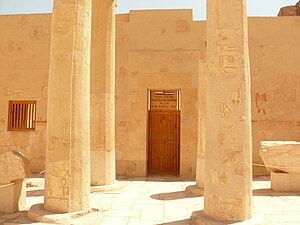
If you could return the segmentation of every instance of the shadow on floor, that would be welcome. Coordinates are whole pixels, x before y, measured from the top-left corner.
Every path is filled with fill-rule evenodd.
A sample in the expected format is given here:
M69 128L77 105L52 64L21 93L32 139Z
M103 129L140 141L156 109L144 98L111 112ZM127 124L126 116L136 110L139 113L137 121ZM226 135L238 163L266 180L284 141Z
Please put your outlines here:
M188 219L184 220L181 220L177 221L169 222L158 224L155 225L189 225L190 224L190 220Z
M156 194L149 196L153 199L160 200L175 200L187 198L198 197L200 196L192 195L188 195L183 191L177 191L179 192L162 193Z
M27 190L27 197L44 196L44 190Z
M117 180L124 181L133 181L158 182L191 182L195 181L195 178L183 177L181 177L177 175L160 175L148 174L148 176L146 177L135 177L119 176L118 175Z
M256 196L300 196L300 192L276 192L269 188L267 189L259 189L253 190L253 195Z
M270 181L270 176L268 175L263 175L261 176L255 176L253 177L253 181Z

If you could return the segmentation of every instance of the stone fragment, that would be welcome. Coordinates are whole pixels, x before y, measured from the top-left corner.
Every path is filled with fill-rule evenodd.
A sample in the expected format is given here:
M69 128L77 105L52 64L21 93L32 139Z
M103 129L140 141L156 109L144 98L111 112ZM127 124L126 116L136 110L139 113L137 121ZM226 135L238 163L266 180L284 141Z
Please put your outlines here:
M297 8L294 6L285 6L287 7L282 7L279 12L278 14L279 18L281 16L297 16Z
M288 141L261 141L261 148L259 154L263 161L268 171L273 172L282 172L294 174L300 174L300 142Z
M0 184L6 184L21 181L29 176L30 172L30 168L29 161L22 153L15 151L10 151L0 155Z
M297 16L300 16L300 1L297 1L299 2L295 5L296 8L296 12Z

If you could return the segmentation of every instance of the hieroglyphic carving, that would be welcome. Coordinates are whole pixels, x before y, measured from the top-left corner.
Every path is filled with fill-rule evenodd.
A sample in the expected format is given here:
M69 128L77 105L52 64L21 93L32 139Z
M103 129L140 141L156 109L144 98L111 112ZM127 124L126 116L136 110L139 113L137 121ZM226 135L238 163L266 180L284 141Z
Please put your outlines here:
M227 115L227 114L231 112L231 110L227 103L224 103L220 102L218 106L218 114L223 117Z
M25 95L25 94L28 89L18 89L4 88L2 91L0 88L0 92L2 92L5 97L14 98L21 97Z
M236 160L238 155L245 150L245 149L244 145L238 142L238 135L235 127L231 126L227 126L222 129L222 131L218 134L217 139L220 145L220 149L222 149L224 153L223 162L224 165L228 165L231 166Z
M54 27L53 25L55 34L63 35L67 35L73 28L72 26L73 22L73 13L72 11L67 9L67 8L62 7L60 8L56 7L55 10L56 10L55 12L56 16L54 22L55 20Z
M9 52L13 53L21 51L23 51L25 44L23 40L22 41L10 40L12 41L8 41L7 46Z
M65 137L51 136L50 139L49 147L50 151L59 150L57 149L65 148L69 148L70 146L70 139L69 137Z
M241 103L244 96L244 83L242 83L240 88L237 89L237 91L233 92L231 96L231 99L234 104L239 104Z
M69 192L69 162L70 161L67 160L63 161L58 161L49 163L49 167L47 171L49 173L48 175L48 179L50 179L48 183L49 185L49 190L51 198L61 199L65 199L68 198Z
M210 170L211 181L213 185L214 184L216 186L220 185L221 184L227 184L228 180L228 178L226 174L224 172L219 175L217 171L215 170Z
M67 180L66 178L62 178L61 180L61 184L60 189L61 187L63 196L65 196L69 194L69 189L68 185Z
M267 97L266 93L256 93L255 100L256 98L256 103L257 113L264 113L262 114L266 115L266 111L267 107L266 103L267 101Z
M176 31L177 33L182 32L186 32L190 30L190 26L188 21L184 19L180 19L176 21Z
M231 73L235 71L238 67L239 60L237 52L237 48L236 48L231 44L226 44L222 46L223 48L223 54L221 57L221 67L223 72L227 73Z

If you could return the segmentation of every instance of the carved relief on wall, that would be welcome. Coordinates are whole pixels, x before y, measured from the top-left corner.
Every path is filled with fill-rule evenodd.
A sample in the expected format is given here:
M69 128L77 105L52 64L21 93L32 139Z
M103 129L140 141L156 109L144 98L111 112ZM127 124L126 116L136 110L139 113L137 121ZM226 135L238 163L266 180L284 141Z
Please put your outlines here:
M51 198L56 199L68 199L69 191L69 179L70 181L69 174L69 160L67 160L63 161L49 162L48 169L47 167L49 181L46 183L50 186L48 188Z
M260 113L266 115L267 113L267 97L266 93L256 93L255 97L256 105L257 113Z
M218 106L218 114L222 117L224 117L231 112L231 110L228 104L226 103L220 102Z
M63 7L60 8L56 7L55 6L56 13L55 11L56 15L54 22L54 30L56 34L61 35L66 35L74 28L70 25L73 24L73 12L67 8Z
M70 147L70 139L69 137L65 137L61 136L62 137L55 136L51 136L49 142L49 150L52 151L59 150L57 151L62 151L62 149L69 149Z
M231 126L225 126L218 135L217 139L219 143L219 147L222 151L223 153L223 165L225 165L232 166L235 162L237 158L240 153L245 151L245 146L241 143L239 143L238 138L237 130L235 127Z
M238 67L239 63L239 58L237 53L237 48L234 47L233 44L224 44L222 47L221 66L223 72L226 73L231 73L235 72Z

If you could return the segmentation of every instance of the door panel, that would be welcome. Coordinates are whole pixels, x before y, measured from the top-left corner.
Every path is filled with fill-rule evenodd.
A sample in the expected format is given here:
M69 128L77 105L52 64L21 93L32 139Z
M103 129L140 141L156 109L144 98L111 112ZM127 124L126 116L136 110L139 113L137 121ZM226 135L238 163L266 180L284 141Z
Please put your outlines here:
M153 173L170 173L177 174L179 173L180 155L180 111L149 111L148 139L148 172Z

